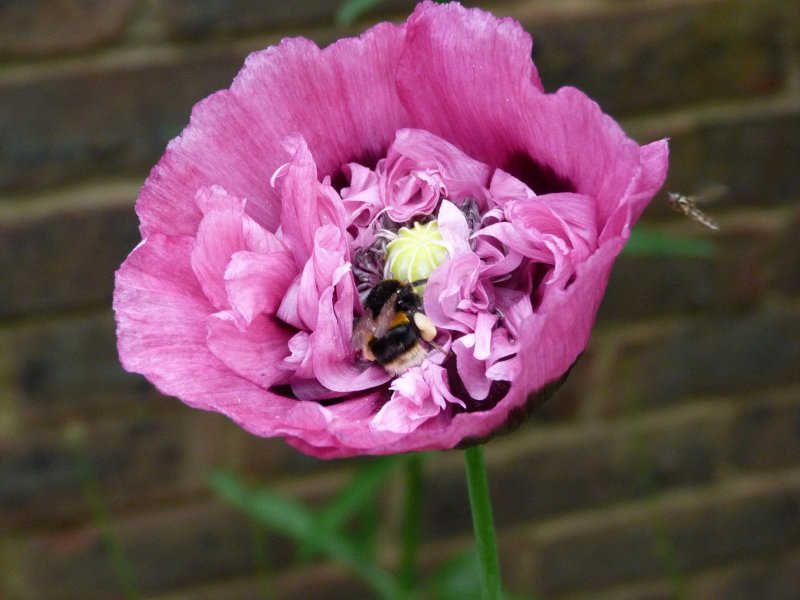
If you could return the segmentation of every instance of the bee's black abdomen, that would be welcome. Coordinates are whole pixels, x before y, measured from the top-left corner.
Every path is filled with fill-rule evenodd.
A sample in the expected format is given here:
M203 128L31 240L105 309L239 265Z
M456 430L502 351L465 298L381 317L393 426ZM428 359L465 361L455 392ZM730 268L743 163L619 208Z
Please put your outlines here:
M378 363L384 365L391 362L418 345L419 339L419 334L415 326L411 322L393 327L383 336L379 338L375 338L369 342L369 347Z

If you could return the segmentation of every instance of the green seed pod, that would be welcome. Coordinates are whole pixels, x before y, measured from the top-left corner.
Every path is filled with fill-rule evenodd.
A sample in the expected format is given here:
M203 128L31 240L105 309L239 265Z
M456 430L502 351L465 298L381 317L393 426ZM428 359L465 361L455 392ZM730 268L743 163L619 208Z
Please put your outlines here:
M428 279L435 269L447 259L449 255L435 220L424 224L415 223L413 228L404 227L399 229L396 238L387 245L386 270L388 276L406 282L412 282ZM415 289L421 294L424 289L424 285L420 285Z

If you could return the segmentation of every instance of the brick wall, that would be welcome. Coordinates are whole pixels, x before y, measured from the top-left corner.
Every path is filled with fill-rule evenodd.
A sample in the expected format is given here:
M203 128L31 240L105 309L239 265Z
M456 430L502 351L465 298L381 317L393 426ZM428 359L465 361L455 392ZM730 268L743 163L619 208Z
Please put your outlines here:
M712 257L625 256L617 263L590 348L567 384L530 424L486 447L505 575L511 590L548 599L795 598L800 585L800 199L800 4L795 0L533 0L481 4L498 14L514 15L534 34L537 63L548 90L567 83L582 87L641 141L671 137L670 189L690 192L708 180L726 183L731 193L710 209L722 224ZM322 44L364 28L335 29L333 1L32 0L0 3L0 598L104 600L123 596L91 498L98 491L144 598L157 600L254 598L263 592L263 559L253 525L210 495L203 478L212 467L234 468L298 497L317 499L338 488L357 461L323 463L298 454L279 441L251 438L218 416L190 410L175 400L160 397L142 378L124 373L118 365L110 303L113 272L139 238L133 204L139 186L171 137L183 129L193 102L230 82L248 52L300 32ZM437 455L426 463L425 553L431 560L464 546L471 534L460 452ZM360 584L333 564L298 565L288 560L285 540L269 538L267 551L275 580L269 598L352 598L366 595ZM700 237L709 234L667 209L662 197L646 213L645 222L670 234ZM390 18L403 19L412 3L392 0L381 8ZM384 497L388 540L397 514L395 493Z

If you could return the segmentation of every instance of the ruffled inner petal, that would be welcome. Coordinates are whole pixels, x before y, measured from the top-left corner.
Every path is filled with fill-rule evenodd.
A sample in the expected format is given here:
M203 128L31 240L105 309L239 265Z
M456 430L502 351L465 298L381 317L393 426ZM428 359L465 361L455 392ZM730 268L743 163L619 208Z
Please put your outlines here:
M414 129L404 129L397 132L396 138L389 150L386 159L379 164L382 197L389 217L398 222L404 222L416 215L430 214L438 203L440 196L459 202L470 197L485 207L485 188L488 184L492 168L469 157L459 149L445 140L426 131Z
M426 362L395 379L390 387L393 392L392 396L375 415L370 422L370 428L375 431L408 434L434 418L443 415L450 403L464 408L464 403L450 392L446 369L440 365L433 362Z
M264 230L252 219L240 212L228 210L224 211L212 211L203 217L198 230L191 257L191 266L206 296L219 311L230 308L225 284L225 272L234 254L241 251L265 252L274 244L267 239L273 235Z
M431 386L425 379L421 368L417 367L399 377L392 383L391 388L394 392L391 399L378 411L370 421L370 427L375 430L404 434L409 433L417 428L428 419L440 413L443 407L432 393Z
M492 176L489 188L489 192L493 203L502 208L508 202L514 200L526 199L530 200L536 197L536 194L524 183L517 178L507 173L501 169L496 169Z
M353 295L350 284L327 288L319 299L320 309L319 316L315 330L309 338L310 352L312 356L315 377L324 386L333 392L348 393L369 389L383 384L391 379L391 375L381 367L373 364L365 369L354 364L354 353L351 345L352 327ZM338 297L334 300L334 291Z
M468 253L471 251L469 243L470 230L464 215L453 203L445 200L441 204L437 217L438 228L444 243L448 250L450 257L454 257Z
M545 283L561 285L567 282L574 272L576 265L587 258L597 247L597 231L595 221L595 204L592 199L578 194L562 193L540 196L530 200L510 200L503 206L507 221L492 224L479 231L478 236L491 236L521 255L544 264L552 264L555 268Z
M444 264L431 275L425 290L424 303L426 313L437 327L468 333L474 331L477 309L473 303L473 292L479 283L478 277L480 260L473 252L456 257Z
M491 384L486 375L486 365L484 360L475 357L475 334L468 334L456 340L452 345L452 349L457 359L456 364L458 374L471 398L478 401L483 400L488 396Z
M523 200L508 203L505 208L506 219L512 223L524 240L534 247L540 243L542 239L550 236L562 239L570 249L573 259L581 261L596 249L597 231L595 220L595 204L590 197L576 194L562 193L540 196L534 201ZM521 248L514 248L523 254Z
M397 132L395 140L389 152L387 160L395 154L409 159L420 168L429 168L440 173L450 192L449 197L454 197L449 185L458 182L465 186L484 186L488 185L493 168L470 157L454 145L442 138L420 129L402 129Z
M295 259L287 252L277 252L269 254L263 254L255 252L241 251L233 254L224 274L226 294L230 305L248 325L256 316L263 313L269 315L274 314L286 296L289 286L296 275Z
M304 265L313 252L315 235L320 226L332 225L343 231L345 220L343 206L339 197L330 187L317 182L317 168L313 158L303 137L296 134L285 139L283 145L293 158L283 176L282 192L281 232L284 241L291 251L299 265Z
M336 227L327 225L315 231L312 254L303 267L300 277L293 282L281 304L278 314L283 320L297 327L312 331L316 328L320 307L319 300L324 290L336 284L350 268L345 259L347 249L344 237Z

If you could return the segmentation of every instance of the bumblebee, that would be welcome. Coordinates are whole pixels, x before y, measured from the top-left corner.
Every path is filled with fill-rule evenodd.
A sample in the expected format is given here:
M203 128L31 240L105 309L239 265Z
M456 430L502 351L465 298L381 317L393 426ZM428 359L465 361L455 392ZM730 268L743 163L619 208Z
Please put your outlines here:
M353 340L353 348L360 349L365 360L374 361L383 366L391 374L398 375L423 362L426 352L419 340L431 343L438 333L430 318L422 312L422 299L413 289L422 282L405 283L394 279L388 279L380 282L371 289L364 302L365 313L358 321L354 329Z

